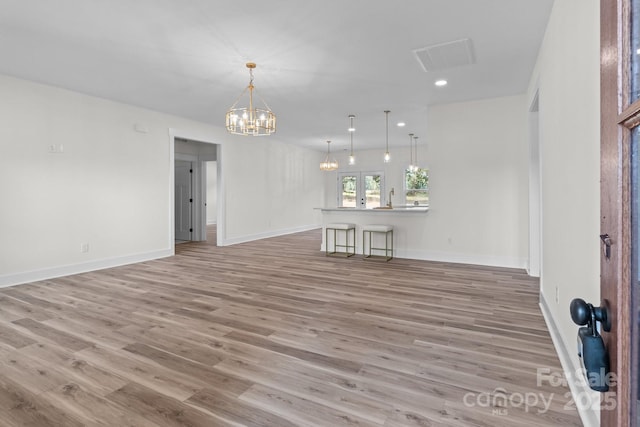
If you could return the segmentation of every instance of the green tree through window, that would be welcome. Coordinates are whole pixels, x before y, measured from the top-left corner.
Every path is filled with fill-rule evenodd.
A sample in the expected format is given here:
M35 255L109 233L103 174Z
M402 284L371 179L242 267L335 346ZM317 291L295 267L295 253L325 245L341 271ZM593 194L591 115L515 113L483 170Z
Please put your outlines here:
M421 205L429 205L429 181L428 170L420 168L416 170L405 170L405 193L406 203L412 205L418 204Z
M367 205L372 207L376 206L380 206L380 197L381 175L367 175L365 178L365 183L366 201Z
M346 176L342 178L342 207L356 207L356 176Z

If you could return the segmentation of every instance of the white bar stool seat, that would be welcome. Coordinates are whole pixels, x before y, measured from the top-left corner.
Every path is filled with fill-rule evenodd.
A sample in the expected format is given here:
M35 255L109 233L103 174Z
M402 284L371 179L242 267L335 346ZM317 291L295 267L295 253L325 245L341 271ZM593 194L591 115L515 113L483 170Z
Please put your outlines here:
M325 256L344 256L349 257L355 255L356 225L352 223L330 223L325 225ZM331 253L329 250L329 235L331 230L333 233L333 244ZM338 232L344 232L344 244L338 244ZM337 251L337 248L344 248L344 251ZM351 234L351 245L349 237Z
M393 259L393 226L389 225L382 225L374 224L372 225L365 225L362 227L363 233L363 239L362 243L363 251L363 255L365 259L376 257L381 258L388 262L389 260ZM385 242L385 247L373 247L373 237L372 233L379 233L384 234ZM384 251L384 255L374 255L373 251ZM368 237L368 255L366 249L367 235Z

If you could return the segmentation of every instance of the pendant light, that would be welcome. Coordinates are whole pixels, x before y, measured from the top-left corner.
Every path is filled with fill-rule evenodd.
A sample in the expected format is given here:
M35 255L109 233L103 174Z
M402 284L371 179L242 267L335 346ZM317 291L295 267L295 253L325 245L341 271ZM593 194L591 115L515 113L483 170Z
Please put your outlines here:
M415 161L414 170L417 171L420 169L418 161L418 144L417 139L418 141L418 136L414 136L415 146Z
M260 98L265 108L254 108L253 97L254 88L253 81L253 71L256 67L255 63L250 62L245 65L249 69L250 79L249 84L226 113L226 128L229 133L248 136L261 136L270 135L276 131L276 117L265 102ZM249 92L248 106L236 108L236 106L247 92Z
M337 169L338 167L338 163L335 159L331 159L330 156L330 145L331 141L327 141L327 155L324 161L320 163L320 170L325 171L333 171Z
M408 167L408 171L413 172L415 167L413 161L413 138L414 134L412 133L409 134L410 150L410 162Z
M350 134L350 148L349 165L354 165L355 163L355 159L353 151L353 135L355 131L354 125L354 121L355 115L350 115L348 116L350 120L350 125L348 129L348 130Z
M391 158L390 155L388 145L388 116L390 112L389 110L385 110L384 112L386 117L386 150L384 156L384 161L385 163L389 163Z

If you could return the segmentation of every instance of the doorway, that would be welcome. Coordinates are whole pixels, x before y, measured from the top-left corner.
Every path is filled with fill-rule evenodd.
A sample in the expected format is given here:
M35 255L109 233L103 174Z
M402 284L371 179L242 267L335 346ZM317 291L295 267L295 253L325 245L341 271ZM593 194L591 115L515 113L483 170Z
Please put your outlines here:
M220 237L217 232L220 222L218 196L220 189L218 151L219 146L216 144L176 137L172 138L174 155L173 193L172 197L173 205L173 245L188 242L207 242L214 245L218 244Z

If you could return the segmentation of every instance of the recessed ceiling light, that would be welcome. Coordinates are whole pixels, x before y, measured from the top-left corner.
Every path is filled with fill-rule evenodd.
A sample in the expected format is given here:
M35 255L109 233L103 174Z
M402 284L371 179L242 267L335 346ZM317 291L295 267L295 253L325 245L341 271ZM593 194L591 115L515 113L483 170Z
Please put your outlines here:
M638 48L636 52L639 56L640 54L640 48L639 49Z
M405 123L403 122L398 122L397 125L399 127L404 127L405 125Z
M439 87L441 87L447 85L447 80L442 79L440 80L435 81L435 85Z

